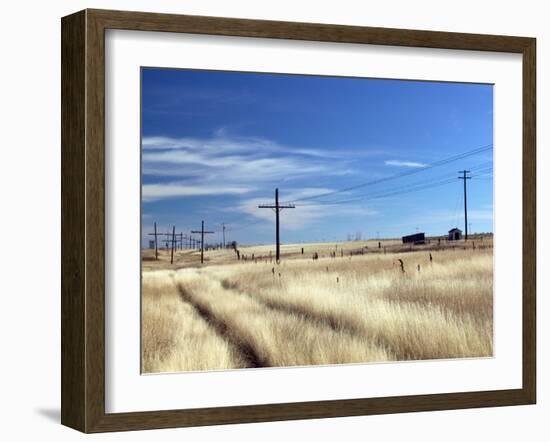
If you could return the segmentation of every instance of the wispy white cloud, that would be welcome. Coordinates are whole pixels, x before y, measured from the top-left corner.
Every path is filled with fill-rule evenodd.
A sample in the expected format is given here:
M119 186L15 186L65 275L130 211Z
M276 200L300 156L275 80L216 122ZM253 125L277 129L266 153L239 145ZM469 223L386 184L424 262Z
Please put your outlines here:
M226 128L222 127L214 131L214 136L207 138L185 137L178 138L159 136L144 137L142 140L142 147L144 151L155 150L180 150L186 152L193 151L208 152L212 152L218 155L222 155L239 153L274 154L287 154L307 157L322 158L341 158L342 154L341 149L336 148L333 150L310 147L291 146L283 145L267 138L251 136L241 136L229 135Z
M216 186L212 185L188 184L175 182L177 183L155 184L146 184L142 186L142 197L143 201L147 202L170 198L179 197L215 195L238 194L244 194L252 190L250 188L235 186L225 186L222 184Z
M284 189L280 195L280 201L291 201L330 192L336 189L304 184L329 177L333 178L358 173L354 168L358 157L350 154L347 160L344 151L286 146L266 138L231 136L226 128L221 128L211 137L202 138L190 137L177 138L163 137L144 137L142 141L142 173L148 178L142 189L143 202L150 202L171 198L182 198L194 196L228 195L234 197L231 204L216 205L216 210L236 214L240 218L264 221L257 226L271 226L274 221L272 210L258 209L258 205L273 202L272 188L279 186ZM284 229L298 230L315 224L331 217L364 217L377 213L371 208L366 207L360 201L355 205L338 206L303 204L284 212ZM159 177L172 177L171 182L166 183ZM364 157L368 157L370 151L365 148Z
M419 168L423 168L428 167L428 164L417 162L410 161L392 160L386 160L384 165L400 167Z
M142 157L142 174L150 176L169 176L194 179L198 182L218 182L239 184L274 181L288 181L294 179L302 179L312 175L321 176L340 176L354 173L350 162L340 159L337 153L320 149L283 146L268 139L256 137L228 137L226 129L216 131L212 138L194 138L144 137L142 141L143 152Z
M325 220L332 217L358 216L362 217L375 215L378 212L372 208L361 205L331 205L329 204L317 205L296 204L296 208L292 209L284 209L284 228L290 230L298 230L311 225L318 221ZM240 212L254 218L273 224L275 219L271 210L257 208L262 204L273 204L273 195L260 198L251 198L241 201L241 203L231 210ZM335 189L320 188L307 188L298 190L290 189L290 191L279 195L280 201L292 201L311 196L325 193L333 191Z

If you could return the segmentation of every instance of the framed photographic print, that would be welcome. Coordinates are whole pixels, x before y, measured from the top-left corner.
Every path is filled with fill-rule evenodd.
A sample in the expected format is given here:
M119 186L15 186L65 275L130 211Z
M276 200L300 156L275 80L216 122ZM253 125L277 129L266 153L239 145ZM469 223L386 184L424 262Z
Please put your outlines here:
M535 303L536 233L535 180L535 40L531 38L97 10L85 10L62 19L62 423L85 432L96 432L529 404L536 399Z

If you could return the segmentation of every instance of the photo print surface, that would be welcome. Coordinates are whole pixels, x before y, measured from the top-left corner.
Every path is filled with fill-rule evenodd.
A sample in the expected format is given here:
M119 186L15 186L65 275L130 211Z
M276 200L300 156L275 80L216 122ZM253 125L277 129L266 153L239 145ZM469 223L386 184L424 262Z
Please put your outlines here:
M492 357L493 348L493 85L483 84L155 68L141 69L141 325L142 373L156 373Z

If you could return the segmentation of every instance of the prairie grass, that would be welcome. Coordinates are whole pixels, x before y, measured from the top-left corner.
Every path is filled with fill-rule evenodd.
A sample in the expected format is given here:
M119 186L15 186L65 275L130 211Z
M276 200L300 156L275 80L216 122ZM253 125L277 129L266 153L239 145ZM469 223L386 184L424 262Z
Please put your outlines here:
M240 354L233 349L228 342L216 335L209 325L202 319L191 305L182 301L174 283L171 271L144 272L143 279L142 320L142 371L146 373L155 372L165 372L238 368L244 367L245 363Z
M177 272L176 281L181 290L186 290L192 298L192 302L208 311L230 331L232 340L245 344L255 352L255 365L260 366L282 366L332 364L348 362L379 361L391 359L392 355L382 346L378 345L370 338L357 337L343 330L333 329L318 320L312 320L298 313L288 312L270 308L258 300L245 294L223 287L221 281L208 275L201 275L201 271L191 270Z
M197 370L253 367L308 365L491 356L493 352L493 273L491 250L446 250L432 253L433 262L426 251L397 254L382 254L334 258L284 260L280 265L263 262L231 262L198 268L185 268L174 271L144 271L143 276L143 367L146 372ZM405 272L401 271L396 259L404 260Z

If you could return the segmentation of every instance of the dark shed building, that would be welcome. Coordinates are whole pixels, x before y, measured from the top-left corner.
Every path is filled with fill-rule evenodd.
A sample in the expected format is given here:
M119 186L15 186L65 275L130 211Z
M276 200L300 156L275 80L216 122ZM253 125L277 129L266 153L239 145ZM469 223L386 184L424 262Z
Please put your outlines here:
M456 227L448 231L448 240L452 241L456 240L460 240L462 237L462 231Z
M423 244L425 243L425 233L418 233L414 234L401 237L404 244L406 243Z

